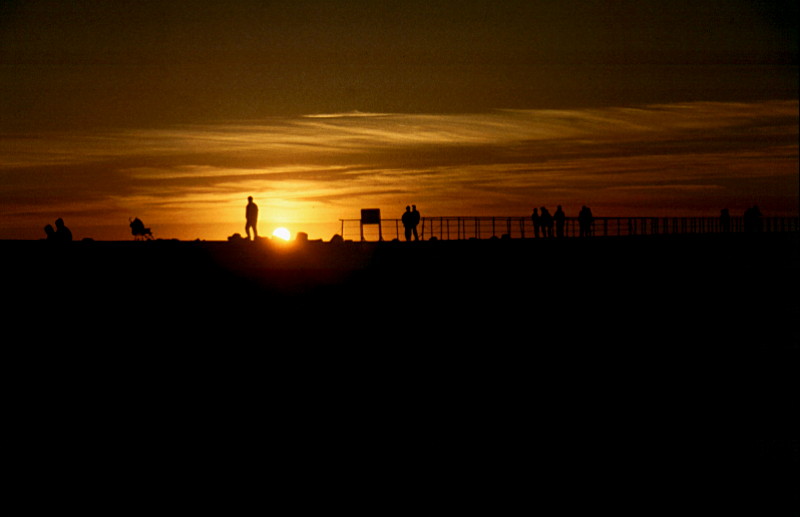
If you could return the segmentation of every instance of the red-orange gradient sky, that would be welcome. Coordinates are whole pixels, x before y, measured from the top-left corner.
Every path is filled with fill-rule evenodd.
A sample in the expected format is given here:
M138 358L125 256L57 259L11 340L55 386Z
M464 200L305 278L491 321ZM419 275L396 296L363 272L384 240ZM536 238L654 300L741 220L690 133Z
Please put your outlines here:
M360 208L381 208L385 217L399 217L405 205L416 202L424 215L528 215L533 206L562 204L570 216L587 203L597 215L717 215L726 206L735 214L756 203L766 215L798 215L798 124L797 9L794 2L699 1L421 2L313 1L275 2L56 2L32 0L0 3L0 238L42 238L43 226L62 216L78 238L129 239L128 217L140 216L159 238L220 239L244 230L244 206L250 194L261 207L260 230L264 235L279 225L325 240L338 230L338 218L357 218Z

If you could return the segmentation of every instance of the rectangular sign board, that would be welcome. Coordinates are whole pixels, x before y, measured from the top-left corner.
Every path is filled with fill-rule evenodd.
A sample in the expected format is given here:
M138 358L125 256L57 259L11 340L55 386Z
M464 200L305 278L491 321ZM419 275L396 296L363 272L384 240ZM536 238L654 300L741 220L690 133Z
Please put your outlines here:
M361 224L380 224L381 222L380 209L361 209Z

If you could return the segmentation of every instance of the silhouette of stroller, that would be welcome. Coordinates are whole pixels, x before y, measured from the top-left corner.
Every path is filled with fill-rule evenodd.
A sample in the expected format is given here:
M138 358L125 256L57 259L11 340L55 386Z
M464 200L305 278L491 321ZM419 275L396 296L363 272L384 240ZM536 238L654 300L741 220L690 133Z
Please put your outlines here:
M129 219L132 235L134 236L134 240L152 240L153 236L150 228L146 228L141 220L137 218L132 219L134 220Z

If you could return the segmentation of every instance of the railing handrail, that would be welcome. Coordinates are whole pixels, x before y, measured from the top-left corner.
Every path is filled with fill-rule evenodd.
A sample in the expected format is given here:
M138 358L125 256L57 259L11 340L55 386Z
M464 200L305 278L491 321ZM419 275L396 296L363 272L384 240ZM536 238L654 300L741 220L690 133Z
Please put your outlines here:
M545 237L549 232L551 237L611 236L724 233L736 233L758 231L773 233L800 232L800 217L764 216L754 220L751 225L745 216L732 216L726 220L716 216L681 217L665 216L597 216L592 218L588 227L580 225L581 217L564 217L563 222L558 224L554 221L551 232L539 227L538 235L530 216L426 216L421 218L418 234L420 239L435 237L444 240L482 239L495 237L518 238ZM404 239L402 221L398 218L382 218L380 238L384 238L383 230L389 239ZM360 219L340 219L344 239L346 224L360 224Z

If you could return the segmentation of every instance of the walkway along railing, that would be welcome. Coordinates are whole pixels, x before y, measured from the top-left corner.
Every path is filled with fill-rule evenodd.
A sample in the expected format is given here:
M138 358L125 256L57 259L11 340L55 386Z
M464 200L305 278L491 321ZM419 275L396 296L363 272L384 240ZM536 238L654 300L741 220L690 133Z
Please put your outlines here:
M746 231L744 217L731 217L727 225L718 217L595 217L588 231L589 236L602 237L615 236L720 233L739 233ZM449 217L423 217L417 229L420 240L428 240L433 237L440 240L456 240L500 238L546 238L544 230L539 228L538 235L530 217ZM346 239L361 239L363 229L364 240L379 240L379 225L361 226L359 219L340 219L342 237ZM771 232L800 232L800 217L761 217L756 231ZM400 219L381 219L381 232L384 240L405 240L404 228ZM581 233L579 218L566 218L561 232L554 224L551 237L579 237Z

